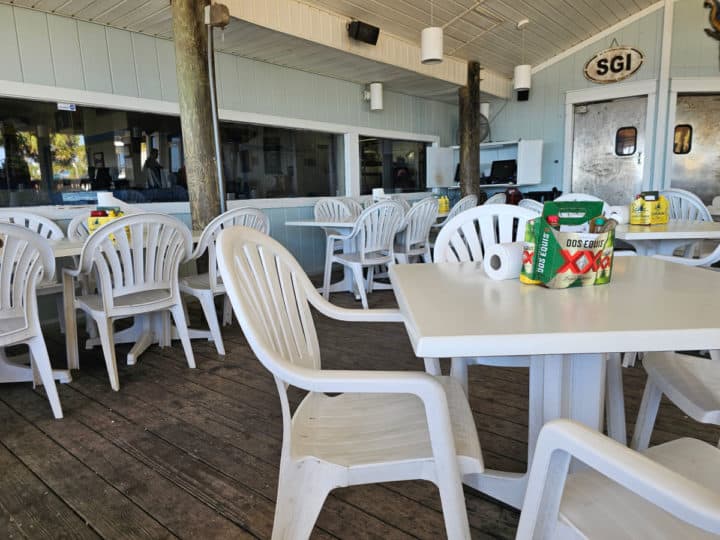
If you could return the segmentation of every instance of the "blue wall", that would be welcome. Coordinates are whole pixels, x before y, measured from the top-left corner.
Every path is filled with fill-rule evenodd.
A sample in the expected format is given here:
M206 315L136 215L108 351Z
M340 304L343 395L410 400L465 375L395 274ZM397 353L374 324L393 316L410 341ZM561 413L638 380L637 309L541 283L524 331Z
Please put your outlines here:
M613 34L594 42L571 55L534 74L529 101L523 102L498 100L491 103L491 131L493 140L511 140L522 138L544 140L543 170L543 181L541 185L531 188L545 190L554 187L562 188L566 92L598 86L585 78L583 74L584 64L596 53L610 46L614 38L621 45L633 46L645 54L644 66L627 81L654 80L658 79L662 40L663 10L659 9L620 29ZM708 27L708 10L704 8L701 0L680 0L675 3L671 60L671 77L720 77L719 51L720 43L704 34L703 28Z

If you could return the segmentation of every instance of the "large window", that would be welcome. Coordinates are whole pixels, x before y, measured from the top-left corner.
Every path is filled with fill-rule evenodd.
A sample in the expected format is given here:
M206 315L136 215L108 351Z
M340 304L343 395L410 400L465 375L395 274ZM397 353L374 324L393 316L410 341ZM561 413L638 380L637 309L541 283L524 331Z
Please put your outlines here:
M371 194L373 188L384 188L386 193L394 193L424 191L426 184L426 142L406 141L360 136L361 185L361 194Z
M116 197L131 203L187 200L187 184L179 117L35 101L0 98L0 206L63 204L95 204L97 190L112 190ZM342 138L333 134L223 122L221 129L223 164L229 198L249 198L339 195L344 193Z

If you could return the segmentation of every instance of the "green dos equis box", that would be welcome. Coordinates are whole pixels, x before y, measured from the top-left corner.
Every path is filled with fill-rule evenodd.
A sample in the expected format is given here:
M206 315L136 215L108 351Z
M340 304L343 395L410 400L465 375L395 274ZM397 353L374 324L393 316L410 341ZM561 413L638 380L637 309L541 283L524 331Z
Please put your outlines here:
M527 222L525 257L526 263L522 271L525 282L538 282L549 288L566 288L580 286L599 285L609 283L612 273L614 238L614 229L603 232L593 232L593 223L602 218L603 203L592 201L545 202L542 217Z

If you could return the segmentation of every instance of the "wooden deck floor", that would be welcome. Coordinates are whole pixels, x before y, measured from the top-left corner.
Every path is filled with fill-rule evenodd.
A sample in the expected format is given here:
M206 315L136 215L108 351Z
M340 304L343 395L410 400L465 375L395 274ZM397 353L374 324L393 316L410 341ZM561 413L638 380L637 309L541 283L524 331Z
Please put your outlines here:
M120 366L120 393L111 392L100 351L81 351L82 370L74 374L74 382L59 388L66 419L54 422L42 390L34 391L27 385L0 385L0 538L270 538L272 525L281 438L279 403L273 381L249 350L236 324L224 331L227 357L219 358L210 342L194 341L198 369L187 369L180 347L150 349L135 367ZM437 489L425 481L337 489L323 508L313 538L408 538L437 539L445 536ZM471 368L471 402L488 467L523 471L527 429L527 369ZM403 325L337 323L320 318L317 324L326 368L421 369L421 362L413 356ZM466 496L473 538L513 538L519 514L468 489ZM720 431L690 421L671 405L664 402L655 432L656 442L688 435L716 442ZM634 419L644 383L642 368L625 370L628 419ZM47 331L52 356L62 365L65 356L60 334ZM394 306L392 292L373 293L370 307ZM336 295L335 302L356 305L347 295Z

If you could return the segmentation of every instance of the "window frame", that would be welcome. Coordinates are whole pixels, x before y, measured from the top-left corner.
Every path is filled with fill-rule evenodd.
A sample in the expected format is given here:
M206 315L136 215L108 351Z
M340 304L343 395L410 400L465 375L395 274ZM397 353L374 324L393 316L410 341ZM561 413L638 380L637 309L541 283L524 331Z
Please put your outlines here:
M637 127L633 126L622 126L616 130L614 148L614 155L617 157L631 157L637 153L637 143L638 131ZM634 130L634 140L632 148L634 150L630 153L618 153L618 148L620 140L619 138L622 131L626 130Z
M682 156L689 155L693 147L694 129L692 125L688 123L676 124L673 130L672 149L672 154ZM688 149L684 152L675 152L675 136L679 128L688 128L690 133L688 144Z

